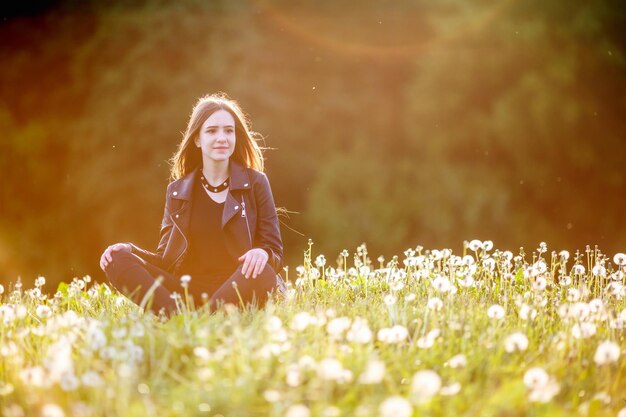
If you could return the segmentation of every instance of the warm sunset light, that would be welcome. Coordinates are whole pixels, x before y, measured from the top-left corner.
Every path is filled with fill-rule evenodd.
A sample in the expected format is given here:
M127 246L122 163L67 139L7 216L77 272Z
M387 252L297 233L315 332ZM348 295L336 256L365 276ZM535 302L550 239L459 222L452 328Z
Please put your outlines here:
M326 416L626 416L625 326L626 312L626 14L618 1L420 0L175 0L36 0L0 6L0 416Z

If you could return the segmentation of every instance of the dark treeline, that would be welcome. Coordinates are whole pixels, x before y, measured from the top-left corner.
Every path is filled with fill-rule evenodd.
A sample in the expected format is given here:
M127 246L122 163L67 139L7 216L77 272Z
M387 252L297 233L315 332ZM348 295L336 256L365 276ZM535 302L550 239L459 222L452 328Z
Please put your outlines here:
M506 1L428 0L399 2L361 1L188 1L41 2L32 10L6 11L0 20L0 275L5 283L20 275L28 282L40 273L53 282L87 274L101 280L97 258L108 244L128 240L153 250L157 241L168 177L168 164L196 98L220 90L239 101L250 116L252 127L266 137L267 169L277 204L298 213L283 221L306 236L282 228L289 265L299 264L309 236L328 258L366 241L371 254L393 255L415 246L460 248L464 239L492 239L498 248L532 250L543 240L553 249L577 250L594 243L609 253L625 250L626 140L626 14L618 1Z

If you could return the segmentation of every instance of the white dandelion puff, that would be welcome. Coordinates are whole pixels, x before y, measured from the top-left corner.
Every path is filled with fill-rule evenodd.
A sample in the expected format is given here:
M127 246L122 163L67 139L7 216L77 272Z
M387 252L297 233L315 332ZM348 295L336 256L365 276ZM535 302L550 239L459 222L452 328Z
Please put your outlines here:
M434 371L430 370L423 370L415 373L412 379L411 386L411 398L418 402L423 402L428 400L438 393L442 385L441 377Z
M390 306L396 305L397 297L392 294L388 294L384 296L383 300L385 304L385 305Z
M427 304L427 308L431 309L429 310L440 311L443 307L443 302L440 298L436 297L433 297L428 300Z
M413 414L413 408L410 402L406 399L400 396L391 396L386 399L381 403L379 407L380 417L411 417Z
M449 367L454 369L461 368L465 367L467 364L467 360L465 355L461 354L457 354L448 360L445 365Z
M482 248L483 244L480 240L476 239L469 241L468 247L470 250L475 252Z
M185 288L187 288L191 280L191 276L189 275L182 275L180 278L180 282L182 287Z
M444 293L450 292L451 290L451 285L450 281L447 277L441 276L437 276L432 282L432 284L433 288L439 292Z
M592 273L594 276L601 277L606 277L606 268L603 266L599 264L596 264L592 269Z
M511 353L517 351L525 351L528 347L529 342L527 336L523 333L519 332L515 332L508 336L505 340L505 348L506 352Z
M104 381L101 376L97 372L93 371L88 371L81 375L81 381L84 386L97 388L104 386Z
M275 390L267 390L263 392L263 396L266 401L271 403L275 402L280 401L281 397L281 395L279 391Z
M348 331L346 335L346 339L351 342L362 344L367 344L372 340L373 334L366 320L357 317Z
M350 327L351 323L350 318L346 317L333 318L327 325L326 328L328 335L336 339L341 338L344 332Z
M49 318L52 314L52 310L46 305L38 305L35 311L37 316L41 318Z
M617 362L620 356L620 347L616 343L609 341L604 341L598 345L594 357L594 362L599 366Z
M439 394L443 396L451 396L455 395L459 393L461 389L461 384L457 382L446 386L441 387Z
M300 404L295 404L290 406L287 410L285 414L285 417L310 417L311 413L309 409L306 405Z
M315 319L312 315L305 311L298 313L294 315L290 323L290 327L294 330L299 331L306 329L309 325L314 323Z
M589 338L596 334L596 324L587 322L583 322L581 323L576 323L572 328L571 333L574 338L579 339L584 339Z
M496 320L500 320L504 318L505 314L505 311L503 307L497 304L493 304L495 305L490 306L487 312L487 316L492 319Z
M321 268L325 266L326 264L326 259L324 255L318 255L316 258L315 263L316 267Z
M625 266L626 264L626 254L622 253L618 253L614 255L613 260L614 263L619 266Z
M51 403L47 404L46 404L41 408L40 417L65 417L65 413L62 408L55 404L49 404Z
M320 378L324 380L336 380L340 379L343 375L343 367L341 363L337 359L333 358L326 358L318 363L317 369L317 373Z
M538 367L534 367L527 370L524 375L523 380L525 385L529 388L535 390L540 389L547 385L549 381L549 376L546 371L542 368Z
M377 334L378 340L382 342L391 344L395 343L399 343L407 339L408 335L408 330L404 326L400 325L396 325L390 328L383 328L379 330Z
M376 384L381 383L384 377L386 368L384 362L379 360L371 360L367 365L364 371L359 377L358 382L362 384Z

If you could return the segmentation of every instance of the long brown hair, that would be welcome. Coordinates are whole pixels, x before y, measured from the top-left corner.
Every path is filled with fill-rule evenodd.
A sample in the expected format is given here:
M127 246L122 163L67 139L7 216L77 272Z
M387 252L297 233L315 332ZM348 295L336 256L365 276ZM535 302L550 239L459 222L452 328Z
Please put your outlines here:
M202 164L202 157L201 150L194 145L194 141L198 137L201 126L215 111L222 110L228 111L233 116L235 123L235 132L236 140L234 153L230 158L244 166L263 172L264 168L264 161L261 147L256 142L263 139L261 135L250 130L248 121L243 111L236 101L231 99L224 93L217 93L201 97L193 108L186 130L176 152L170 160L171 169L170 176L172 181L183 177Z

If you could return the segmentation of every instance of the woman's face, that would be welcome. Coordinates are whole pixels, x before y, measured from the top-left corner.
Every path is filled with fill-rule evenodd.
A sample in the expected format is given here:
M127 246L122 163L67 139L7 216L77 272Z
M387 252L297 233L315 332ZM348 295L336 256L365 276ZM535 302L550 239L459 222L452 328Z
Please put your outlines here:
M211 160L216 162L221 161L228 160L234 152L236 143L235 130L235 122L233 117L228 111L219 109L210 115L203 124L200 130L198 139L196 139L196 146L200 147L202 152L204 161Z

